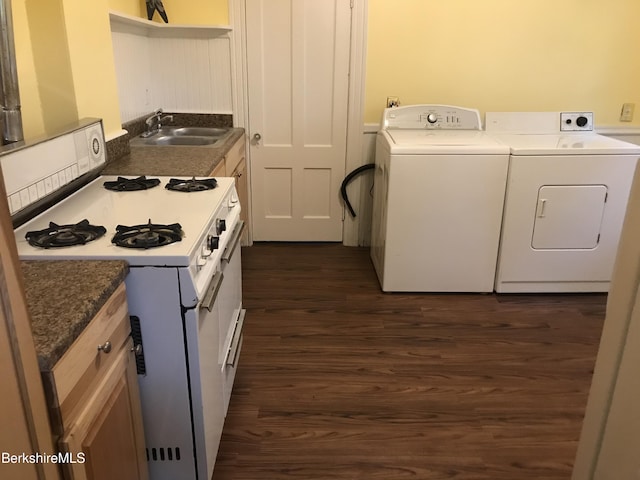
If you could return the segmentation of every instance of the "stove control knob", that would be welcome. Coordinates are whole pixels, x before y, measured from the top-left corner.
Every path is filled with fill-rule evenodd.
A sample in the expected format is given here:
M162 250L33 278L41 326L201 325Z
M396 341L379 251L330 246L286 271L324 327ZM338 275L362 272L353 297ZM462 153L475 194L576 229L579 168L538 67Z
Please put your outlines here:
M219 235L223 232L226 231L226 220L222 219L217 219L216 222L216 231L217 235Z
M209 235L207 238L207 245L208 249L212 252L217 249L219 248L219 236L215 236Z
M584 116L580 116L576 118L576 123L579 127L583 127L587 125L588 121L588 119Z
M437 121L437 116L435 113L431 113L427 115L427 121L431 124L435 124Z

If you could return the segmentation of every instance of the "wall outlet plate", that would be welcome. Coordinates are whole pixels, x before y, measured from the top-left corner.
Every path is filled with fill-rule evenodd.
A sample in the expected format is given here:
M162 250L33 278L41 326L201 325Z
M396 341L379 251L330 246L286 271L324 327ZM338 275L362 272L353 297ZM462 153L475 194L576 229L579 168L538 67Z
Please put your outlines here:
M620 121L625 122L631 122L633 119L635 104L633 103L624 103L622 107L620 117Z
M593 131L593 112L560 112L560 131Z
M387 98L387 108L398 107L399 105L399 97L395 96L390 96L388 97Z

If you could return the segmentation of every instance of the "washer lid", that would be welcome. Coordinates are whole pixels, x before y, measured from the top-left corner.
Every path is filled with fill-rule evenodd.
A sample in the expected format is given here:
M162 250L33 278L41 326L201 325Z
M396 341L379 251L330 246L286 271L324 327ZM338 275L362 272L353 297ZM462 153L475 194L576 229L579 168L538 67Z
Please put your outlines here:
M466 155L481 154L509 154L509 147L493 138L482 131L466 130L429 130L390 129L382 131L387 137L391 154L462 154Z
M511 153L515 155L621 155L640 155L640 146L594 133L581 133L545 134L492 134L494 138L503 143L510 146Z

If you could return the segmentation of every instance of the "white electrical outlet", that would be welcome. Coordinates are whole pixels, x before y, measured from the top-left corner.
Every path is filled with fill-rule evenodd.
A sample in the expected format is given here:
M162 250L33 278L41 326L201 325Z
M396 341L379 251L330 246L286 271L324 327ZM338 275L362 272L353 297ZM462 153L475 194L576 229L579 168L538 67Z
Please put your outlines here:
M390 96L388 97L387 98L387 108L398 107L399 105L399 98L396 96Z
M593 112L560 112L560 131L593 131Z
M620 117L620 121L625 122L631 122L633 119L635 104L633 103L624 103L622 107Z

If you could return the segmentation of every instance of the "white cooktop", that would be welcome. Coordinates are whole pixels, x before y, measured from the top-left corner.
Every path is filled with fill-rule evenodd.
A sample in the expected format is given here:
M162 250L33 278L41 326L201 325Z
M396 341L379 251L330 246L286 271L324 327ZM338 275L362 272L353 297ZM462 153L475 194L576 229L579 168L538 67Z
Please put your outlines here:
M164 189L171 177L147 177L161 180L161 184L149 190L121 192L108 191L102 186L105 181L116 180L117 176L100 176L83 188L15 230L19 257L23 260L86 259L125 259L133 266L189 266L191 258L198 253L203 237L219 213L219 208L226 208L222 201L229 196L236 201L233 178L217 177L218 187L212 190L188 193ZM102 225L107 231L105 235L84 245L45 249L31 246L24 237L27 231L47 229L50 221L60 225L77 223L86 219L93 225ZM152 249L135 249L116 246L110 242L118 225L132 226L145 224L150 221L155 224L180 224L184 233L183 241Z
M567 132L569 133L543 134L492 134L495 139L509 146L512 154L521 155L611 155L640 154L640 146L628 143L591 132Z

